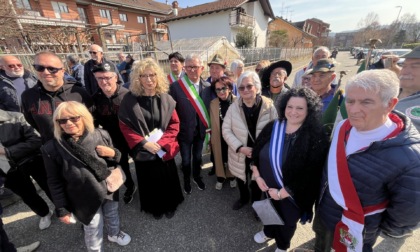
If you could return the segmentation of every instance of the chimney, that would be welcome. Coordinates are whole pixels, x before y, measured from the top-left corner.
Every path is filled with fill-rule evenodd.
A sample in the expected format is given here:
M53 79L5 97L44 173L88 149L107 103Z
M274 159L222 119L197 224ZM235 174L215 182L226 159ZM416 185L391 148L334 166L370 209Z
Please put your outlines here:
M179 2L175 1L173 2L172 3L172 8L174 16L178 16L178 3Z

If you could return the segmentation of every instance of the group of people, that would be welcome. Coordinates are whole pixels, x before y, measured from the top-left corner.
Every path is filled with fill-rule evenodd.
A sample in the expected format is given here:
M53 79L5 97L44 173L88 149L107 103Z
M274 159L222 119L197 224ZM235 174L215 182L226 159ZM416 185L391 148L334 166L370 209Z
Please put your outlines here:
M166 74L156 61L150 58L135 62L127 59L126 64L132 64L128 72L104 58L100 46L92 45L89 52L92 58L84 66L84 83L65 79L63 61L52 52L39 52L34 60L35 75L30 74L15 56L3 56L0 61L2 68L0 83L8 92L0 92L0 116L5 117L0 126L13 128L13 134L1 134L0 154L7 158L11 168L4 173L7 187L13 190L40 218L39 229L50 227L52 211L34 189L30 177L34 178L54 204L56 214L63 223L70 224L78 220L83 224L87 251L102 251L104 225L109 240L125 247L132 238L120 229L118 209L118 187L124 182L126 189L122 199L129 204L138 188L141 210L157 219L173 217L184 196L193 193L192 182L200 190L206 189L201 172L203 147L209 146L216 180L215 189L222 190L225 180L233 188L238 186L239 198L231 204L234 211L250 203L269 197L275 210L284 221L284 225L267 225L253 237L258 244L275 238L277 251L287 251L299 221L305 223L314 220L313 229L316 235L315 251L371 251L380 231L397 238L410 235L420 219L420 189L416 186L420 181L420 143L418 110L420 47L408 54L399 77L389 70L366 71L352 77L345 86L345 98L333 102L339 87L336 79L334 58L326 47L317 48L308 67L296 73L294 85L285 84L292 71L292 65L287 59L272 63L265 61L259 62L254 71L244 71L244 62L234 59L228 74L225 60L216 54L208 64L210 75L206 82L202 77L204 67L202 59L196 54L184 56L177 52L169 54L170 72ZM323 118L328 111L337 111L344 106L349 117L336 124L330 138L326 131ZM133 160L137 179L137 187L131 176L128 161L130 155ZM182 183L179 177L174 157L179 153L181 158ZM75 65L73 74L81 68ZM128 90L122 85L130 82Z

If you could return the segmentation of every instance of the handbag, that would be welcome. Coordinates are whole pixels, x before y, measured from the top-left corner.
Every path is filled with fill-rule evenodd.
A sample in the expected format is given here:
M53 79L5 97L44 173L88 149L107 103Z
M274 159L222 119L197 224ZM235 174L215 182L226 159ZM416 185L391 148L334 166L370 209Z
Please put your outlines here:
M135 161L141 161L139 162L148 161L152 161L156 160L156 154L151 153L142 147L141 147L137 149L139 150L134 150L134 154L133 157Z
M259 201L255 201L252 205L253 208L264 225L284 225L284 222L274 207L268 194L266 193L267 197L266 199Z
M105 181L106 181L107 189L110 192L114 192L118 190L125 181L126 180L126 176L124 172L119 165L115 169L111 170L111 174L107 177Z

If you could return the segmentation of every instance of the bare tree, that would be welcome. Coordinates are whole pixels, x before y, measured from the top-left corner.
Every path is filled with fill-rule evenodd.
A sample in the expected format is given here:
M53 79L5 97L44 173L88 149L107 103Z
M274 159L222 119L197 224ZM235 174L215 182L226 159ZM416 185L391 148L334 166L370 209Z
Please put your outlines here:
M369 42L369 39L374 38L379 38L383 34L382 33L379 20L379 15L374 12L369 12L366 17L361 19L358 23L358 25L359 31L355 34L354 39L354 44L357 45L364 45Z
M288 37L287 30L275 30L277 31L272 31L269 36L269 46L272 47L282 47L288 44Z

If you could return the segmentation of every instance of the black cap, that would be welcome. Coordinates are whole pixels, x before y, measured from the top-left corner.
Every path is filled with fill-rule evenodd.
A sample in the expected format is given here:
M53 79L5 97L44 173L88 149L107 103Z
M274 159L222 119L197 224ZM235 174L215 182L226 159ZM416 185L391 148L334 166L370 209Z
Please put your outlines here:
M93 74L94 73L99 72L116 72L115 66L113 64L105 63L104 64L94 65L92 69Z

